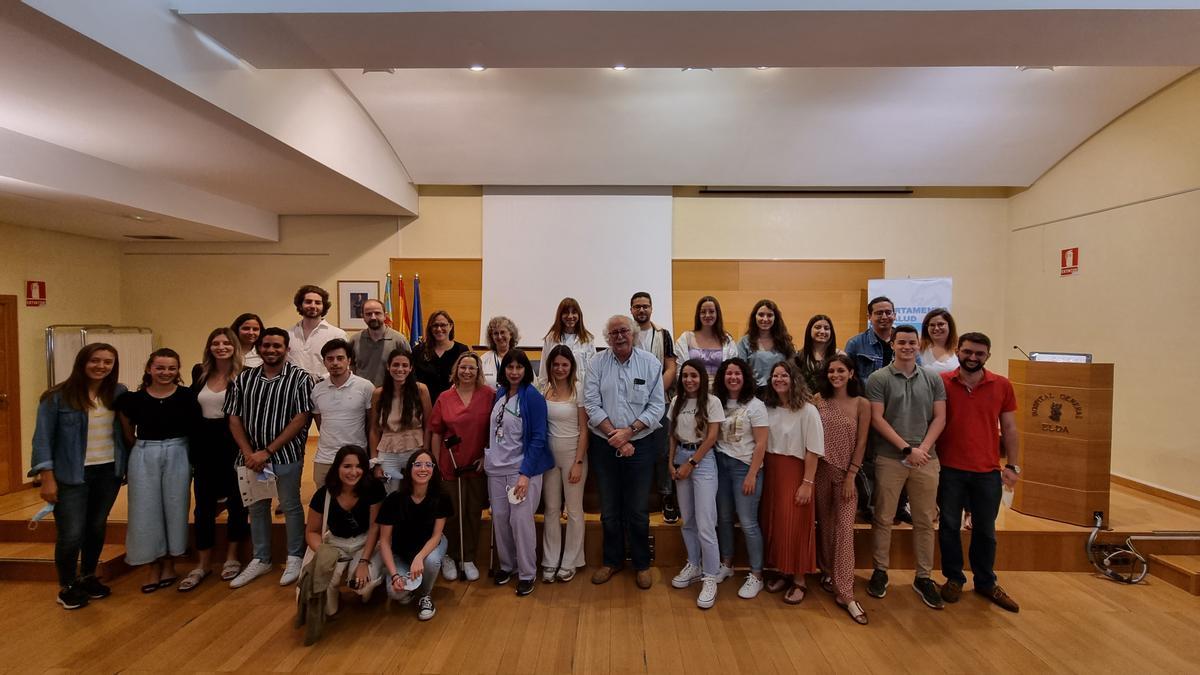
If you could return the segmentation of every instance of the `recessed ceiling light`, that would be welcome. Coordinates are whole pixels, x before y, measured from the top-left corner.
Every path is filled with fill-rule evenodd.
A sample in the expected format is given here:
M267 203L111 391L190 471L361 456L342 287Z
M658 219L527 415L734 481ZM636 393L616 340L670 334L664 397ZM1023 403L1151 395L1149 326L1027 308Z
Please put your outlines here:
M756 66L755 69L758 70L766 70L770 68L769 66Z
M143 222L147 223L158 222L160 218L138 214L124 214L125 217L139 222Z
M1016 69L1023 72L1033 70L1041 70L1054 71L1056 67L1052 66L1041 66L1026 65L1022 66L1016 66Z
M469 67L469 70L476 72L481 72L486 70L486 66L479 64L474 64Z
M623 71L627 70L627 66L620 64L612 66L612 69L616 71Z
M711 72L714 69L710 67L698 67L688 66L681 69L683 72L696 71L702 70Z
M364 75L372 73L379 73L394 74L396 69L392 68L364 68L362 72Z

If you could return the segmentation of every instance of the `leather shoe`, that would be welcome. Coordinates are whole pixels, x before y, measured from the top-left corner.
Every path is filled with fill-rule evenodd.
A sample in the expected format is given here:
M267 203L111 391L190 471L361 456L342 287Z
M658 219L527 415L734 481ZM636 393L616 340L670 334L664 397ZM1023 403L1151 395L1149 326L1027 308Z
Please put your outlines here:
M650 569L636 571L636 584L639 589L646 590L651 588L653 581Z
M962 586L958 582L948 580L941 588L940 594L944 602L953 604L958 602L961 597Z
M593 573L591 580L592 583L598 585L606 583L611 579L611 577L620 569L608 566L602 566Z

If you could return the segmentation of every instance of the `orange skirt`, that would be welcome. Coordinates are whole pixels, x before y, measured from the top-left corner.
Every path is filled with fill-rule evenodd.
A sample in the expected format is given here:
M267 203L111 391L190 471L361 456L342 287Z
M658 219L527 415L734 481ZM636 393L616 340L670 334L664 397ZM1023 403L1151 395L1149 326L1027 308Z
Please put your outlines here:
M777 570L786 575L803 575L817 572L815 518L814 502L798 507L794 500L796 491L802 483L804 475L804 461L791 456L767 453L765 457L764 476L764 492L761 504L760 522L765 538L766 567Z

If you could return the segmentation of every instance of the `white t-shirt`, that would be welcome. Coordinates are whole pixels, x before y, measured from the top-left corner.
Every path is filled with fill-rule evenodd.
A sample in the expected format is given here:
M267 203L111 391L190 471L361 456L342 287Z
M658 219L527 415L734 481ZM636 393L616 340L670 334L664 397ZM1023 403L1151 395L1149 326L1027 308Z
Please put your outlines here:
M570 438L577 439L581 431L579 424L578 410L584 407L584 400L582 388L582 383L577 381L574 399L567 401L552 401L547 398L548 416L548 436L559 438Z
M727 401L724 411L725 419L721 426L716 447L717 451L748 464L751 462L755 447L753 428L769 427L767 409L764 403L757 398L752 398L748 403L742 404L734 400Z
M367 413L370 409L372 396L375 388L371 381L352 374L341 387L335 387L329 379L322 380L314 385L311 396L312 412L321 416L315 463L332 464L340 447L347 445L356 445L367 449Z
M673 429L675 437L683 443L699 443L703 441L703 435L696 432L696 417L698 410L697 399L689 398L683 404L675 421ZM719 423L725 420L724 408L716 397L710 394L707 399L706 406L708 423Z
M932 370L937 373L947 372L951 372L958 368L960 364L956 354L952 353L948 354L944 360L938 361L934 356L932 347L920 353L921 365Z
M225 417L223 409L227 389L219 392L213 391L205 384L197 394L197 399L200 406L203 418L208 419L220 419Z
M792 456L801 459L805 459L806 451L824 457L824 439L823 428L819 413L814 405L806 404L799 410L793 411L783 407L767 408L769 433L767 452L772 454Z

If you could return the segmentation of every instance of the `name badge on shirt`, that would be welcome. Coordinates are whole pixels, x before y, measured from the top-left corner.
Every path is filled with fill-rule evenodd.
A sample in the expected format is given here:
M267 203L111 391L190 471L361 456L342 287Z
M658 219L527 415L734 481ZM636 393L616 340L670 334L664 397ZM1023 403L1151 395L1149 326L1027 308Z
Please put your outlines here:
M641 378L634 378L633 383L636 385L644 385L646 384L646 380Z

